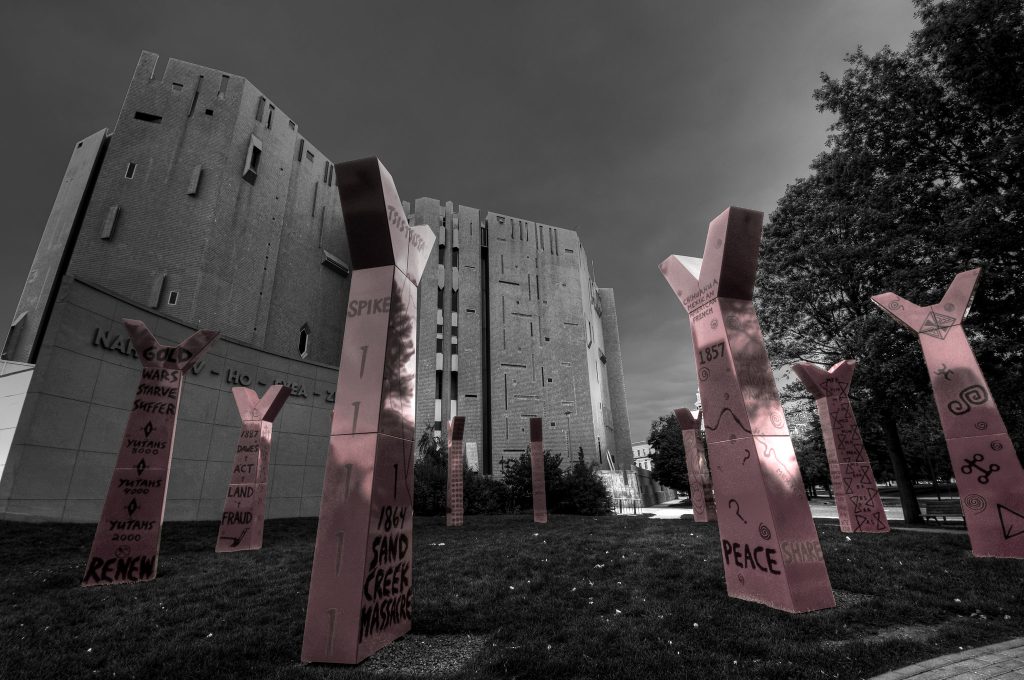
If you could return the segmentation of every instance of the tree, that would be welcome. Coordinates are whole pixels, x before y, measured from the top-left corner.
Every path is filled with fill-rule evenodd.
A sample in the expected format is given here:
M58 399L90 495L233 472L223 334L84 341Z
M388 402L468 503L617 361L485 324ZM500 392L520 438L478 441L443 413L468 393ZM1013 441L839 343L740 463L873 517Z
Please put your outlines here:
M509 490L510 500L514 508L525 510L532 508L533 499L532 484L532 462L528 449L519 458L507 459L503 465L503 480ZM543 454L544 468L545 492L548 508L556 508L561 500L562 480L564 474L561 455L545 450Z
M940 427L932 403L928 378L916 339L872 307L869 296L890 290L924 306L938 300L955 273L980 265L985 271L973 311L964 326L1012 436L1019 437L1024 418L1024 397L1014 388L1024 377L1024 347L1016 337L1024 317L1024 282L1020 222L1024 212L1024 54L1024 0L915 0L922 25L903 52L886 48L871 56L859 49L846 58L849 66L839 79L822 74L823 85L813 94L819 110L836 114L826 150L811 163L811 175L789 186L765 228L756 299L771 356L781 364L807 359L825 365L851 357L861 361L850 393L873 464L883 468L876 449L887 448L892 472L900 486L907 518L919 515L910 489L928 459L909 449L929 447Z
M674 414L671 413L652 421L648 442L652 449L652 478L661 485L680 492L689 492L689 483L681 430Z

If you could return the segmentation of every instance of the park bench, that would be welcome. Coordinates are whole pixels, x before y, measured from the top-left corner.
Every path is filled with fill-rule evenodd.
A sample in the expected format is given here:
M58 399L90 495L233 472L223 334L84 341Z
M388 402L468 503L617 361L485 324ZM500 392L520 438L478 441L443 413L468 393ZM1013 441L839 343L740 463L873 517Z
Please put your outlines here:
M948 500L924 500L922 515L924 520L933 519L938 522L940 518L944 521L949 517L963 519L963 512L961 504L958 499L950 499Z

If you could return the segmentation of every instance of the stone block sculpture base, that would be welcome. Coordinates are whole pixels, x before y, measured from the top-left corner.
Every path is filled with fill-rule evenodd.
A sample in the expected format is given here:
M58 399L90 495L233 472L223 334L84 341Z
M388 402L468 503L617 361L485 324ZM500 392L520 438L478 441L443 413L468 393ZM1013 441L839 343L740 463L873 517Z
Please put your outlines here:
M205 353L219 333L211 331L199 331L177 346L164 346L159 343L142 321L125 319L124 323L143 369L92 546L82 586L153 580L156 576L160 538L173 448L176 423L184 375Z
M675 409L674 413L682 433L691 501L695 522L715 522L717 518L713 489L712 480L705 457L704 448L698 435L699 420L694 418L689 409Z
M216 545L216 553L260 549L262 545L266 497L273 422L290 394L290 388L281 384L269 387L261 400L253 389L235 386L232 391L243 425L238 442Z
M417 287L435 237L427 226L409 226L390 173L374 157L335 166L353 268L332 424L306 614L301 661L356 664L410 630L412 611L412 509L417 306Z
M546 498L543 441L543 422L541 418L530 418L530 452L532 479L533 513L535 523L546 523L548 519L548 512Z
M835 364L827 371L807 362L794 365L792 369L815 399L824 439L841 531L861 533L886 533L890 530L871 467L849 399L849 390L856 361L846 360Z
M873 296L872 302L918 336L922 348L959 492L973 555L981 557L1024 558L1024 473L997 407L963 330L962 321L968 314L981 270L975 269L957 275L940 302L929 307L920 307L892 293Z
M830 583L753 304L752 297L761 233L762 214L730 207L710 224L703 259L671 256L662 263L660 269L689 315L695 353L728 594L791 612L802 612L836 606Z
M457 415L449 424L448 431L448 468L447 491L447 507L446 526L462 526L464 515L463 497L464 475L464 450L463 445L465 418Z

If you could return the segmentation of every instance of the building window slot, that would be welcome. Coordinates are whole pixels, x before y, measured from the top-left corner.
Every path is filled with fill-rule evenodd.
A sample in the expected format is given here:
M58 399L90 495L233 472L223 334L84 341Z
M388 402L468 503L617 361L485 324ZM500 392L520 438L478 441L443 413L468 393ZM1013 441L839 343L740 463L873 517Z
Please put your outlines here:
M257 176L262 150L262 145L259 139L254 136L251 136L249 148L244 166L243 179L251 184L254 184Z
M267 124L267 129L272 129L272 123L275 110L276 110L273 104L270 104L268 109Z
M299 332L299 339L298 348L300 356L304 358L308 357L309 353L310 335L310 330L308 324L304 324Z
M222 100L225 98L225 95L228 84L230 78L226 75L222 75L221 80L220 86L217 97Z
M188 188L187 195L195 196L197 194L201 179L203 169L201 164L195 167L191 176Z
M108 240L113 236L120 210L118 205L113 205L108 210L102 226L101 235L101 239Z
M311 162L315 161L315 157L311 150L306 150L305 155L306 153L306 158Z
M298 150L297 161L302 161L303 154L304 152L305 140L300 137Z
M289 127L291 130L295 130L296 129L296 125L294 122L294 121L289 120L288 123Z
M184 88L182 83L173 82L175 83L172 83L172 89L175 91L180 91Z
M129 162L126 169L125 176L126 179L133 179L137 166L137 164L133 162Z
M205 115L212 116L214 115L214 113L213 109L206 109L205 111Z
M177 290L169 291L167 301L168 306L176 306L178 300L179 294Z
M266 98L261 96L258 100L257 111L256 109L255 120L262 122L263 118L264 110L266 102Z
M323 249L322 253L323 257L322 264L338 272L347 277L350 273L351 270L349 266L339 258Z
M159 302L161 298L166 275L161 273L155 275L152 284L148 302L148 306L154 309L159 308Z
M191 117L193 114L196 107L199 94L203 79L201 74L198 78L196 87L190 107L188 112L187 117Z
M140 111L135 111L134 118L141 121L159 124L162 122L162 116L160 116Z

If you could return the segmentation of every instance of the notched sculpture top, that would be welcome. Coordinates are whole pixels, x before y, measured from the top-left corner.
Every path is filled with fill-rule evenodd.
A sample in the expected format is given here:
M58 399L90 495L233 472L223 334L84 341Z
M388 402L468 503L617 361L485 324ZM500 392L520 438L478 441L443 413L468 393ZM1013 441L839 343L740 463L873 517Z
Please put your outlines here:
M692 314L700 307L720 297L741 300L752 300L762 228L763 213L742 208L730 207L711 222L703 258L673 255L662 262L660 268L688 313Z
M876 295L871 298L874 303L904 326L916 334L923 334L943 340L952 326L960 324L969 313L982 269L977 268L958 274L939 303L925 307L918 306L891 292Z
M337 164L335 168L353 269L365 269L384 266L397 266L414 284L418 284L430 253L434 238L433 233L427 225L409 226L392 177L376 156Z

